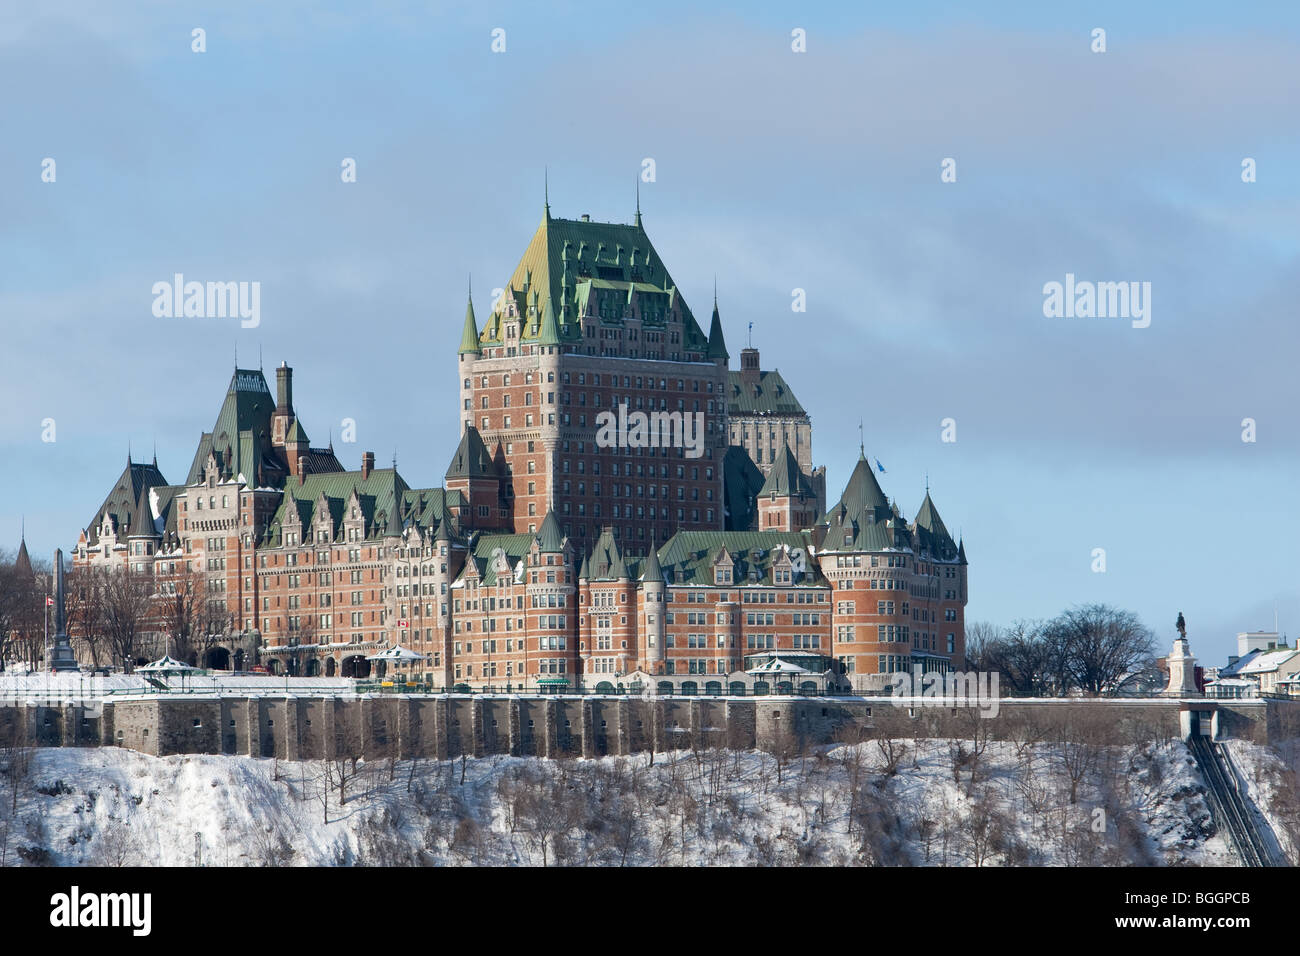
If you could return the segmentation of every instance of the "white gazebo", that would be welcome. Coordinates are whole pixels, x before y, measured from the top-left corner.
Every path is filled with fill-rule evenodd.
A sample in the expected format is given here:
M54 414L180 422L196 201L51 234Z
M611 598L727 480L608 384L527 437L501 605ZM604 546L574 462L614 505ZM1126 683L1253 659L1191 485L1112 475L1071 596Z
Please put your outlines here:
M791 676L806 675L812 672L802 667L784 660L777 655L745 672L750 675L760 676L771 675L787 675Z
M417 661L427 660L428 656L398 644L365 658L369 662L397 665L407 664Z
M184 677L200 672L198 668L172 658L168 654L159 659L136 669L136 673L142 674L149 683L161 690L170 690L171 688L163 678L174 675L179 675L182 679L181 689L184 690Z

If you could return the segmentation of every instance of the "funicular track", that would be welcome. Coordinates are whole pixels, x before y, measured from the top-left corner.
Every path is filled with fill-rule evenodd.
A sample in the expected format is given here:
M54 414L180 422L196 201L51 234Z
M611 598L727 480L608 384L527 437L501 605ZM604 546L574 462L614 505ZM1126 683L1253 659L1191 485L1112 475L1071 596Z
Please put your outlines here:
M1256 867L1286 865L1275 849L1276 841L1261 832L1261 826L1267 826L1259 818L1242 791L1239 779L1227 760L1219 745L1204 735L1193 732L1187 742L1207 784L1207 799L1216 823L1225 833L1244 866Z

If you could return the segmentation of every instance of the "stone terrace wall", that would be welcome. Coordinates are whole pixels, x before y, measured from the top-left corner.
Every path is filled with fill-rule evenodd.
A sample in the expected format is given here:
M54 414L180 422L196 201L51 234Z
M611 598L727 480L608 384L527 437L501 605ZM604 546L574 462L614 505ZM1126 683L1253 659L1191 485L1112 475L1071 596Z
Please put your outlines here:
M930 706L934 701L875 698L527 697L447 696L317 697L149 697L53 706L19 704L0 706L0 743L23 741L32 746L120 746L157 756L187 753L230 754L287 759L326 759L357 754L368 760L430 758L499 754L546 757L587 757L715 746L785 752L883 733L899 736L960 737L983 732L995 739L1022 736L1036 727L1053 726L1099 735L1114 742L1180 736L1180 710L1214 711L1218 735L1262 742L1300 737L1300 701L1250 700L1180 702L1176 700L1000 700L998 714L981 720L973 709Z

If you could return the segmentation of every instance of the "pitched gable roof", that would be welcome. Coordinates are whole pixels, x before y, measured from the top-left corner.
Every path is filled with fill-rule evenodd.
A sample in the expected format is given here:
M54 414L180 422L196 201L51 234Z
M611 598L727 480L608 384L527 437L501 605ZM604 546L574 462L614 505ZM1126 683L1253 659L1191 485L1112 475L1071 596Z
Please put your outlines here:
M774 495L780 497L795 497L802 496L815 499L816 495L809 477L803 472L788 445L783 443L774 464L758 494L762 495Z
M467 426L446 473L447 479L461 478L498 477L495 465L477 429L473 426Z

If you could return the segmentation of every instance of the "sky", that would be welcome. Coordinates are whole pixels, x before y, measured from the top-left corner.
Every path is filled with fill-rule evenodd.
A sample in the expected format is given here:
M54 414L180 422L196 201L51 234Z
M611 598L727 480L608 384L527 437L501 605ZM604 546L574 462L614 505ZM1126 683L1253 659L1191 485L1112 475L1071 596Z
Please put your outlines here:
M764 368L778 368L814 420L813 452L836 499L858 455L859 425L885 491L912 518L929 486L945 523L964 538L971 566L967 621L1049 617L1074 604L1101 601L1136 611L1165 647L1181 610L1195 654L1221 664L1242 629L1300 633L1296 492L1300 270L1300 6L1285 4L1000 3L977 13L960 3L514 4L133 3L0 3L0 548L16 548L22 521L34 555L70 548L132 453L181 482L202 431L211 429L234 366L295 367L294 404L314 444L330 438L347 468L369 449L417 486L439 485L458 438L456 359L469 277L481 320L541 220L545 177L554 216L630 222L639 178L644 226L697 317L707 318L714 281L734 366L751 321ZM154 317L152 285L180 273L191 279L260 281L261 321ZM1150 319L1045 317L1044 285L1077 279L1150 283ZM355 445L339 441L344 418L357 422ZM793 289L805 290L806 312L792 312ZM193 29L205 30L206 51L193 52Z

